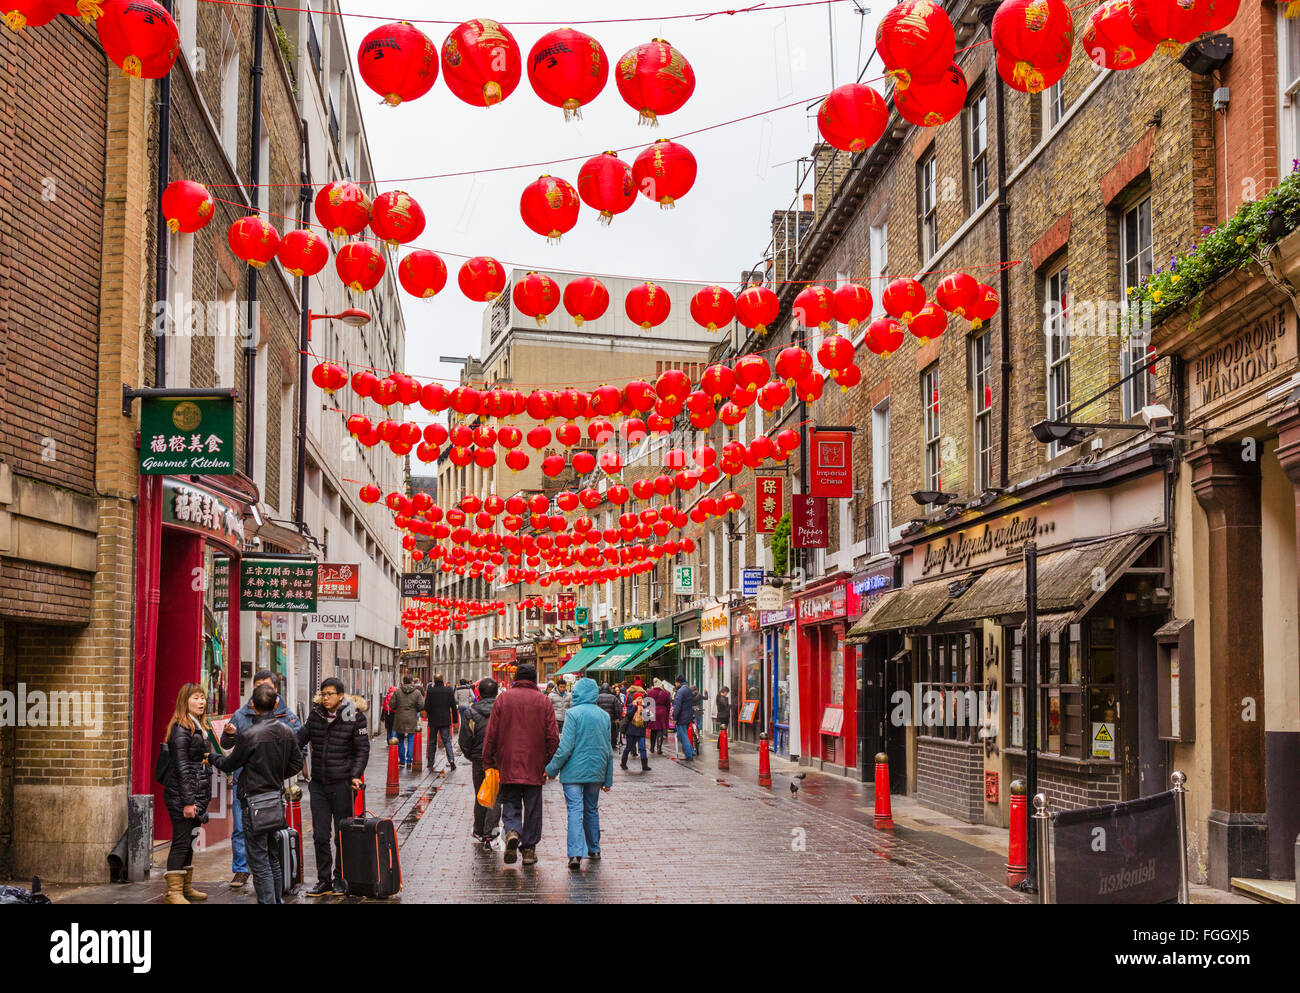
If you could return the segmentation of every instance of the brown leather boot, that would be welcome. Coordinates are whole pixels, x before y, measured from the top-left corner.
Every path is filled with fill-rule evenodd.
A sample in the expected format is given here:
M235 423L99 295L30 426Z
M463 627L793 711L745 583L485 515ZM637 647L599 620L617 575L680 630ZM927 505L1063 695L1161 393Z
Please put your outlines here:
M193 875L194 869L192 865L187 867L184 872L184 876L183 895L189 902L202 901L208 898L206 894L196 889L193 885Z
M189 904L183 892L185 882L185 874L184 870L166 871L165 876L167 891L163 903L168 904Z

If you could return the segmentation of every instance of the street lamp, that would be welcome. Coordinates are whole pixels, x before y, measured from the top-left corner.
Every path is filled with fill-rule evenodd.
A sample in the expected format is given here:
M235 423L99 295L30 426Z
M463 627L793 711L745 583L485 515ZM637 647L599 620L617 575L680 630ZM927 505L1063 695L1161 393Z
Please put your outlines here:
M372 318L368 312L355 308L348 308L336 314L315 314L309 310L307 315L308 325L308 342L311 338L310 329L310 322L323 319L340 319L344 324L354 327L366 326Z

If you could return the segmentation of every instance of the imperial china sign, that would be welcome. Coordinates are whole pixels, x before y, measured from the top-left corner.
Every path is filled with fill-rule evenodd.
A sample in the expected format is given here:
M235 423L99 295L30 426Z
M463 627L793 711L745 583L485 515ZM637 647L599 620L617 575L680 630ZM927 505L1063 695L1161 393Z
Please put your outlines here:
M811 496L841 499L851 499L853 495L852 435L846 431L812 430L809 434L810 461L809 492Z

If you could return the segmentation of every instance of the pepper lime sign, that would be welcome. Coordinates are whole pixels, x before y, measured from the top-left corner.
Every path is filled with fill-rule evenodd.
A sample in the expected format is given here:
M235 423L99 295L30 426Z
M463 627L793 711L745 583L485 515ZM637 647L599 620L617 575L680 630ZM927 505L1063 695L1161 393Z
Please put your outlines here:
M234 473L234 401L232 397L142 397L139 455L141 475L229 475Z

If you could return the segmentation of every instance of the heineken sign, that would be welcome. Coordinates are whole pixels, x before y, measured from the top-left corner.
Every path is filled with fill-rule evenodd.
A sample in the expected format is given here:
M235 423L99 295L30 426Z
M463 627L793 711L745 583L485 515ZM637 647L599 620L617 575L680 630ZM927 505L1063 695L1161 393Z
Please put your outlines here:
M258 559L244 557L240 564L240 607L244 610L278 611L315 613L317 608L318 563L311 561L276 559Z
M229 397L142 397L139 457L141 475L231 475L234 471L234 399Z

